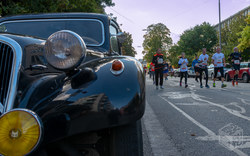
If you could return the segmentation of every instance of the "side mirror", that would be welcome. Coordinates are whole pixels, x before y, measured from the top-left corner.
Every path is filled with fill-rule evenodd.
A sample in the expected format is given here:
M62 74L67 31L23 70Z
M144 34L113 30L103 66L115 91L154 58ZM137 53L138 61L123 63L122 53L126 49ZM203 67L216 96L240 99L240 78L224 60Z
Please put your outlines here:
M121 32L120 32L115 36L117 36L118 42L121 44L125 42L126 38L126 37L125 33Z

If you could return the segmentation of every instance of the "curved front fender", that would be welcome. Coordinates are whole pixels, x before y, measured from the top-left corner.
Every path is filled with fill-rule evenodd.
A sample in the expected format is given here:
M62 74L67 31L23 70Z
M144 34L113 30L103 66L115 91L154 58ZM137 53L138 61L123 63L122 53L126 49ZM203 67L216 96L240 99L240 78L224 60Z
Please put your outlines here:
M141 118L144 112L145 106L145 78L141 64L135 59L131 57L118 56L118 57L101 58L101 59L91 61L86 63L80 67L80 72L85 72L88 68L89 78L87 73L67 80L65 83L57 85L60 86L55 89L52 97L48 90L49 95L38 100L36 104L32 103L27 104L27 108L36 112L41 118L44 124L45 130L45 142L51 141L89 131L98 130L130 123L135 121ZM117 59L121 60L124 64L124 69L123 73L117 76L112 74L110 70L112 62ZM45 90L39 90L39 85L37 85L36 95L30 95L31 99L29 101L41 94ZM54 76L52 82L56 82ZM41 83L42 87L46 84ZM51 82L47 84L54 85ZM73 83L75 87L71 87ZM90 79L87 82L86 79Z

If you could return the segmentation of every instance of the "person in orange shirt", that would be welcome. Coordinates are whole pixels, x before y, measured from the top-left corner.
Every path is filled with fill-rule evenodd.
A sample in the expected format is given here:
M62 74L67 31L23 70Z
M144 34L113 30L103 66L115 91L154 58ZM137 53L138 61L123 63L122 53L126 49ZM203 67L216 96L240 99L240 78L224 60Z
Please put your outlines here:
M150 68L150 79L152 75L153 83L154 85L155 83L155 66L151 61Z

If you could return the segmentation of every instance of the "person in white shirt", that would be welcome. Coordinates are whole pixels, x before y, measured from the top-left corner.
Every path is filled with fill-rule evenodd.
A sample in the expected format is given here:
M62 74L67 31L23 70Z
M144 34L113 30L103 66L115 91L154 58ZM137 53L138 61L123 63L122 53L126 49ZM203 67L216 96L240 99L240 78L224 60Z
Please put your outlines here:
M215 82L217 75L218 72L222 73L221 74L221 80L222 84L221 86L222 88L226 87L226 84L224 84L224 68L226 65L225 61L225 57L223 53L221 53L221 51L220 47L218 47L216 48L216 52L212 57L212 62L214 65L214 72L213 87L216 87Z
M203 48L202 50L202 54L200 55L198 61L199 59L199 64L200 68L199 73L200 71L200 88L203 88L202 81L202 76L203 74L201 73L205 72L206 78L206 83L205 87L208 88L209 88L208 81L208 70L207 66L209 59L209 57L206 53L206 48Z
M188 66L188 61L186 57L185 59L185 54L183 51L182 56L179 61L178 64L180 67L180 86L182 86L182 80L185 75L185 88L187 88L188 87L187 82L188 72L187 74L188 69L187 64Z

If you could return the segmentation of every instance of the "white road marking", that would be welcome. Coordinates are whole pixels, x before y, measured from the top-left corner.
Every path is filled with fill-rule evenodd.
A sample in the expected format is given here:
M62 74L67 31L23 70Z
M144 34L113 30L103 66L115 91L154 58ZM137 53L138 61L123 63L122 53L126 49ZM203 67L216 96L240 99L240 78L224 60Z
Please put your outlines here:
M250 105L250 100L245 99L241 98L237 98L242 101L241 102L245 104Z
M166 133L160 122L157 118L155 114L150 105L146 101L146 106L145 113L143 117L143 119L145 126L146 131L148 135L151 146L154 156L163 156L161 155L168 156L179 156L181 155L178 151L174 145L170 140L170 138Z
M240 118L250 121L250 117L243 115L239 111L228 108L226 106L212 102L207 100L201 99L199 95L198 95L193 92L191 92L192 96L191 97L195 100L205 102L211 105L216 106L225 110L229 113Z
M195 124L207 133L209 136L216 137L216 134L212 131L197 121L186 113L171 102L165 98L159 95L160 99L161 98L169 104L183 115L193 123ZM240 156L246 156L248 155L238 149L234 149L233 151ZM230 148L225 148L228 149ZM222 147L224 147L223 145Z
M183 106L188 105L194 105L199 106L197 105L201 106L208 105L204 103L193 102L191 103L175 103L175 105L185 105Z
M237 102L233 102L229 104L239 108L240 110L241 111L237 111L242 114L246 113L246 112L245 108L244 108L240 106L239 106Z
M197 140L208 141L219 141L220 137L219 139L220 136L216 135L215 136L211 136L207 135L209 136L200 136L196 138ZM242 141L245 142L250 142L250 136L243 136ZM227 136L230 140L234 140L235 138L235 136ZM248 149L250 147L249 145Z

